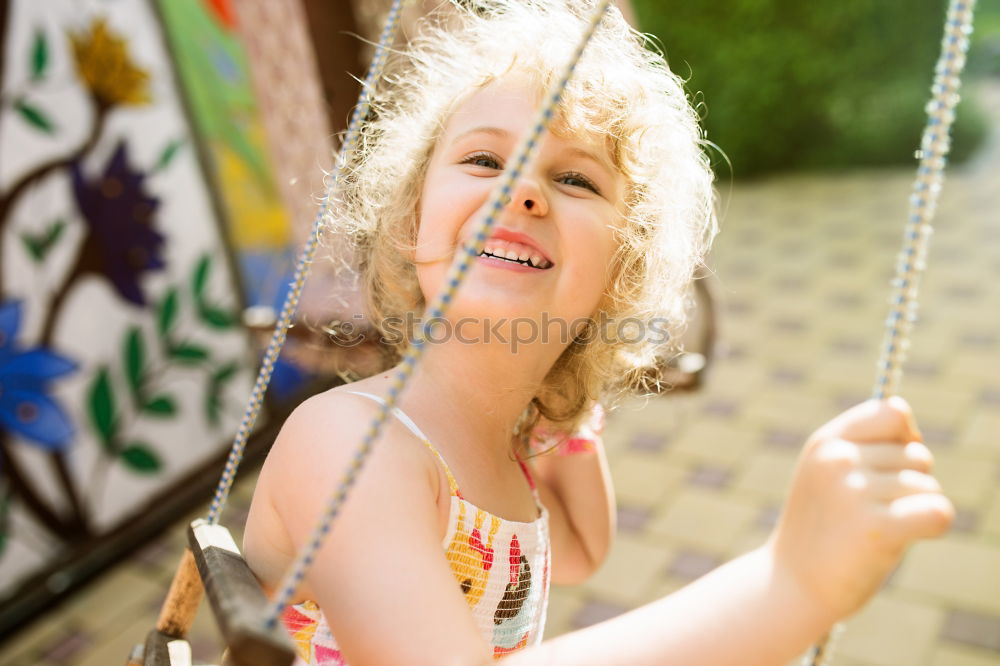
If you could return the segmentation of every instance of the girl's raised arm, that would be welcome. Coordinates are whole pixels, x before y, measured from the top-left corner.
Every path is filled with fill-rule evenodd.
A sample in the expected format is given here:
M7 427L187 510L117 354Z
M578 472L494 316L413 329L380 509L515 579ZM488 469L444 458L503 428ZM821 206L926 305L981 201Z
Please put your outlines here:
M558 584L578 584L596 571L605 560L614 536L616 521L616 506L613 488L601 434L604 423L604 410L596 403L591 410L590 418L576 432L561 435L548 431L544 423L535 427L530 448L540 454L531 459L542 502L549 511L552 548L552 581Z
M603 623L545 643L535 651L512 656L508 663L514 666L543 663L583 666L613 663L635 665L655 664L769 666L784 664L807 649L837 621L857 610L877 589L913 540L940 536L949 526L955 511L930 473L933 458L921 440L906 402L896 398L883 402L869 401L842 414L818 430L805 445L782 518L767 544L721 567L670 596Z

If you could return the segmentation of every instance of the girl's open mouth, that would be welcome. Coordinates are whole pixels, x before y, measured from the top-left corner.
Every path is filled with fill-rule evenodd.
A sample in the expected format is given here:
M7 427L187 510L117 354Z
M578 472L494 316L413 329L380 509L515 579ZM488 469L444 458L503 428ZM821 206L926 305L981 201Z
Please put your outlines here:
M552 262L540 255L536 249L522 243L504 240L490 239L479 256L528 267L538 270L544 270L553 266Z

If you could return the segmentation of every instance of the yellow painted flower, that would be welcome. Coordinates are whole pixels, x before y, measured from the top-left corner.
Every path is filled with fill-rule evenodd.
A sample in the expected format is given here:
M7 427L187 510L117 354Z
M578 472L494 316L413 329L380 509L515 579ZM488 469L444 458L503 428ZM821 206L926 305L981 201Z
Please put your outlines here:
M104 106L125 105L139 105L151 102L148 87L149 73L133 63L129 56L126 40L109 30L105 18L97 18L86 32L69 35L78 74L99 104Z

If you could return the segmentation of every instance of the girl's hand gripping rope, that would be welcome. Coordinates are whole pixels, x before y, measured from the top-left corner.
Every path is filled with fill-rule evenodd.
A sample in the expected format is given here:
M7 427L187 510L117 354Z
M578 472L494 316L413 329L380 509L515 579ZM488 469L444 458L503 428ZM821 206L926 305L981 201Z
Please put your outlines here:
M938 537L947 531L954 517L954 506L942 493L941 486L931 474L933 458L920 435L908 404L899 397L881 401L871 400L846 411L817 430L806 443L796 469L786 507L768 545L773 554L777 570L787 572L803 593L830 614L831 622L855 612L872 596L901 558L907 546L916 539Z

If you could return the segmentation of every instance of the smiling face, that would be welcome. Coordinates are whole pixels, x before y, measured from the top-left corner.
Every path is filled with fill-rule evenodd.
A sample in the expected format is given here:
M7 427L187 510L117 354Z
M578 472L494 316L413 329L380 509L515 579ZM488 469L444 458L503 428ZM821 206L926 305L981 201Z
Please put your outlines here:
M475 261L453 304L452 317L506 318L547 316L571 321L593 315L609 282L616 245L615 229L623 217L624 178L613 166L605 143L596 138L557 135L550 132L543 136L535 156L514 186L510 203L502 210L483 252ZM426 300L432 299L442 285L455 251L471 240L477 226L485 217L490 199L521 138L534 121L539 98L536 87L522 77L508 76L473 92L456 108L436 145L428 165L420 200L416 258L418 281Z

